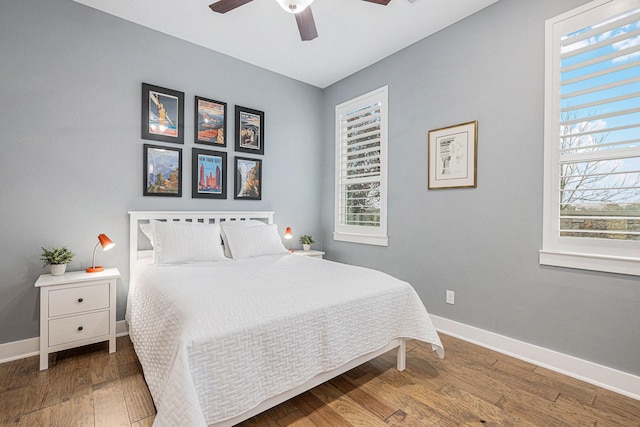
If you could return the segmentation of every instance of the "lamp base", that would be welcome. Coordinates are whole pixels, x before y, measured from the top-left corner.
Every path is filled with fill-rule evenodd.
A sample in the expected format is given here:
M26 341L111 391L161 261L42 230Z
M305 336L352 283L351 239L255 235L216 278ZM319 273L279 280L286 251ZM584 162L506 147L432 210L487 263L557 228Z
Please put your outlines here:
M94 266L92 267L88 267L86 270L87 273L93 273L100 272L104 271L104 267L102 266Z

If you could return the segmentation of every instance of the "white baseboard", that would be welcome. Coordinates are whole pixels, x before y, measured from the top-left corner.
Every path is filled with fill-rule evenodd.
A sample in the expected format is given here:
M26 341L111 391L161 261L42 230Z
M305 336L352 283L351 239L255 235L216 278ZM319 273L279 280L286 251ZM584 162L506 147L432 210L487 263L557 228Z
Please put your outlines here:
M2 344L0 344L0 363L10 362L11 361L39 355L39 337Z
M0 344L0 364L20 359L39 355L39 337L38 337L2 344ZM121 336L128 335L128 326L126 320L116 321L116 336Z
M437 316L430 315L435 327L441 332L472 343L534 364L554 371L598 386L635 399L640 400L640 377L621 371L531 344L494 333L461 323Z
M128 325L126 320L122 320L120 321L116 321L116 336L119 337L123 336L128 335Z

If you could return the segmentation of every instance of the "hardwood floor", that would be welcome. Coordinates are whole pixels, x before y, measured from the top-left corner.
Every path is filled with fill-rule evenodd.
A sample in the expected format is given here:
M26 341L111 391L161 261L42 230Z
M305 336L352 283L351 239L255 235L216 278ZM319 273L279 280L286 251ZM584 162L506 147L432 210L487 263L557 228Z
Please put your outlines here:
M257 416L242 423L242 427L265 426L477 426L640 426L640 402L507 356L440 334L446 350L446 359L440 361L426 344L414 341L408 343L407 368L403 373L395 370L395 353L388 353ZM50 355L50 370L39 372L37 356L0 365L0 426L151 426L156 413L138 361L128 336L118 339L118 352L109 355L106 342Z

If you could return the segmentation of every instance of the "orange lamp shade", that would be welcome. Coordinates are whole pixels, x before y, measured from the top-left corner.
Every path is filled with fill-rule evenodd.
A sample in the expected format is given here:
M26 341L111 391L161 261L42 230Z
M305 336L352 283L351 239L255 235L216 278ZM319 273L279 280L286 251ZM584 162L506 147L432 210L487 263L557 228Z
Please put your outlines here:
M287 227L285 233L284 238L287 239L292 239L292 234L291 227Z
M92 260L92 266L87 268L85 272L92 273L104 271L104 266L95 266L95 261L96 251L99 245L102 247L103 251L109 250L115 246L112 240L105 234L100 234L98 237L98 242L94 248Z
M104 251L109 250L115 246L115 245L108 236L104 234L100 234L98 237L99 242L102 247Z

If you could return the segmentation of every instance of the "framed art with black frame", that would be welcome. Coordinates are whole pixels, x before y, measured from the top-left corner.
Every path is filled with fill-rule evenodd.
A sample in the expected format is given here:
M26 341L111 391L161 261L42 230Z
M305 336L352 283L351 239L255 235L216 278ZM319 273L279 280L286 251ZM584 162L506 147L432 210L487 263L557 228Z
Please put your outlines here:
M240 106L235 106L235 124L236 128L235 137L235 151L263 155L264 153L264 112Z
M227 160L227 153L193 148L192 151L192 198L226 199L226 182Z
M262 192L261 190L262 186L262 160L240 157L236 156L234 160L235 180L235 184L234 199L261 200Z
M152 85L146 83L142 83L142 139L184 144L184 93L177 91Z
M197 96L195 96L195 143L206 144L222 147L226 147L227 103Z
M182 197L182 149L144 144L143 165L143 196L157 196Z

